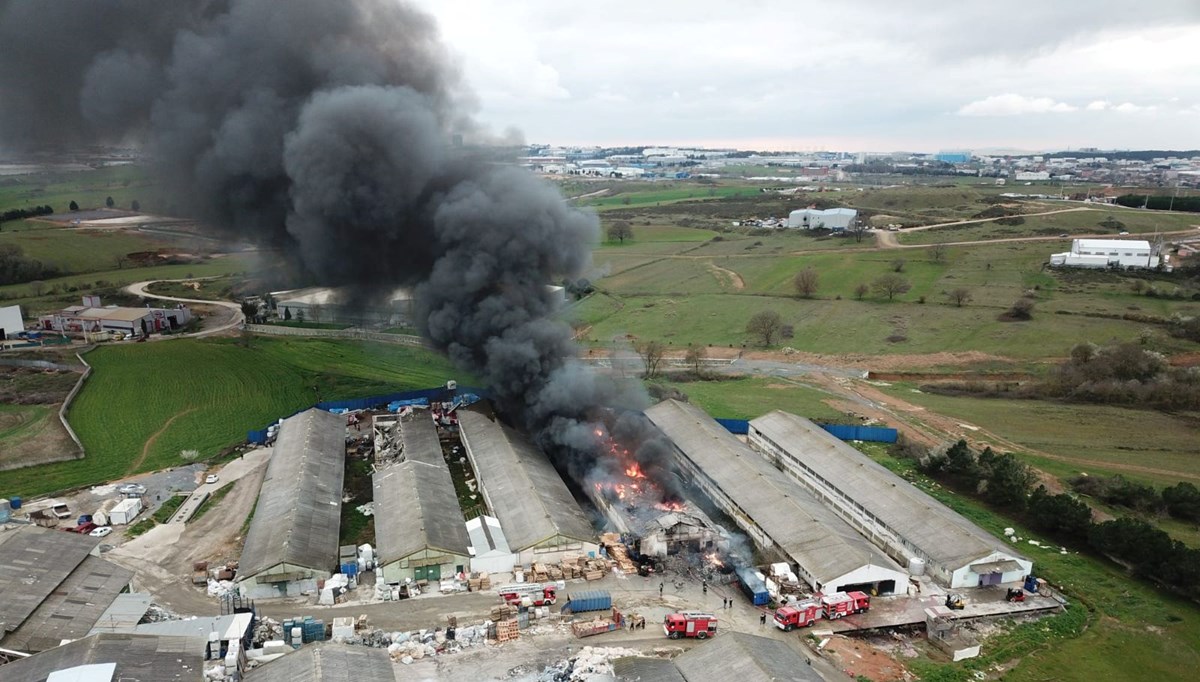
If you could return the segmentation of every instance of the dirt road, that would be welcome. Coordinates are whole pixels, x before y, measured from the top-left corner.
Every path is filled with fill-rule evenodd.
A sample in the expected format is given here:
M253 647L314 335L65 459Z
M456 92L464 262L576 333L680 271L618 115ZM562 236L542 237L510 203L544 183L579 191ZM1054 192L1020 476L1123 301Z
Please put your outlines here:
M146 291L146 287L159 281L195 281L186 279L175 280L155 280L139 282L128 285L124 290L130 294L147 298L198 305L217 307L226 312L221 318L214 320L209 328L182 336L203 337L218 334L238 328L244 323L245 319L239 304L227 301L180 298L154 294Z

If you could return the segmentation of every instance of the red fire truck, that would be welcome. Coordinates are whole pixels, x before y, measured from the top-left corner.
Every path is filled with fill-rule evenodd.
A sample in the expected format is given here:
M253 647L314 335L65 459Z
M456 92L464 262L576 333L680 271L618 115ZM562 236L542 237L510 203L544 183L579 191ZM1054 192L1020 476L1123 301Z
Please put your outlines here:
M555 604L557 597L555 584L527 583L521 583L503 586L497 589L500 595L506 603L516 606L542 606Z
M679 639L685 637L694 637L700 639L705 639L716 634L717 630L717 618L713 614L701 612L680 612L667 615L664 620L664 632L670 639Z
M789 632L798 627L807 627L822 616L821 604L814 600L808 600L789 606L785 606L776 610L774 617L774 623L776 627Z
M829 620L833 620L854 614L864 613L870 609L870 596L860 591L845 593L836 593L822 597L821 602L823 609L823 617Z
M807 627L819 619L835 620L848 615L863 613L870 609L870 596L862 592L850 592L827 595L779 608L775 611L774 622L776 626L786 631L790 631L798 627Z

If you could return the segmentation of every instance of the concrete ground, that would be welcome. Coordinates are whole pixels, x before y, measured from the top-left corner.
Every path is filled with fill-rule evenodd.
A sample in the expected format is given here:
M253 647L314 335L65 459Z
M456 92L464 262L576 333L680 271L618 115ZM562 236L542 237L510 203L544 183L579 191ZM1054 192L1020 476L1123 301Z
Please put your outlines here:
M218 476L218 482L209 484L202 482L204 478L200 478L201 482L170 519L168 523L186 523L195 513L208 495L214 494L219 490L233 483L266 463L269 459L273 450L269 448L255 448L237 459L230 462L220 469L212 472Z

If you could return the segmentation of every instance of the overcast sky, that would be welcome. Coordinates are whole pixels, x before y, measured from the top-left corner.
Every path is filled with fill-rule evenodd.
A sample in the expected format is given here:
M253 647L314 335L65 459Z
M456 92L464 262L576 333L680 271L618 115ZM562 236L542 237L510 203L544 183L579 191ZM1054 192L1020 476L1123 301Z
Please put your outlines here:
M769 0L606 0L595 2L552 0L413 0L434 15L479 103L478 118L498 131L517 127L529 142L565 144L659 144L729 146L751 149L917 150L1007 148L1035 150L1085 146L1108 148L1200 148L1200 0L1052 0L995 2L915 0L859 0L832 2Z

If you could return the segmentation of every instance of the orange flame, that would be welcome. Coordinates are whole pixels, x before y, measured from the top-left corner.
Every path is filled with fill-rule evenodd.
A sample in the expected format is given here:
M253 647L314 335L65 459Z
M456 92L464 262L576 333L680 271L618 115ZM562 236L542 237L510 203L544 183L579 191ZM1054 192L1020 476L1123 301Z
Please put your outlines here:
M625 469L625 474L631 478L638 479L642 479L646 477L644 473L640 469L639 464L635 462Z
M720 568L724 566L724 563L720 559L717 553L713 552L714 553L706 554L705 557L706 561L716 568Z

